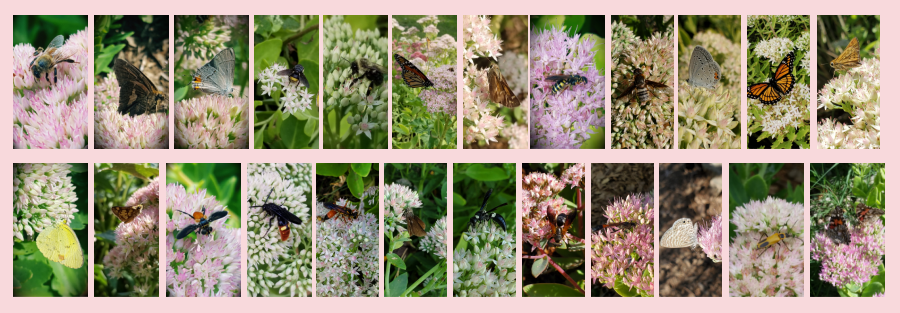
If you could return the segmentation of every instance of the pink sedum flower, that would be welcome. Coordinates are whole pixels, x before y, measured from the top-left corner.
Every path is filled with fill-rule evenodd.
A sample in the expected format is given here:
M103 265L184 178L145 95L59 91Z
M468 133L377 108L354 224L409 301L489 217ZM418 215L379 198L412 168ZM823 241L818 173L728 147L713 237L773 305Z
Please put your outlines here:
M196 238L189 236L179 240L174 239L179 230L196 223L192 216L176 211L177 210L191 213L200 211L204 209L207 216L226 209L214 197L206 195L205 189L189 195L183 186L178 184L167 184L167 208L172 208L173 216L167 219L166 228L166 287L168 296L183 297L239 297L241 293L241 230L225 227L225 223L229 217L214 221L209 225L214 229L210 235L202 235L195 232Z
M628 195L622 199L615 200L607 206L604 214L610 223L631 222L636 224L633 228L623 227L611 227L592 233L591 248L591 277L596 284L603 284L606 288L613 289L617 283L621 283L631 288L637 288L641 296L654 296L654 213L653 196L649 194Z
M67 37L58 55L69 56L76 63L60 63L55 66L56 76L51 69L48 81L43 74L37 81L30 65L34 58L35 47L29 44L20 44L13 47L13 101L12 105L13 119L13 149L87 149L88 115L88 106L87 81L90 71L89 61L93 58L88 54L88 48L91 44L85 29Z
M14 214L12 230L14 238L24 242L26 237L33 238L39 233L59 220L63 220L67 223L71 221L78 210L76 205L77 197L74 185L70 176L72 165L65 163L24 163L13 164L14 169L13 176L13 207Z
M713 262L718 263L722 261L722 243L721 245L723 227L722 226L722 220L721 215L717 215L707 224L699 224L698 239L699 243L702 249Z
M381 260L379 253L379 228L378 217L370 213L363 213L363 205L356 207L352 204L341 199L335 204L345 206L361 213L357 219L350 220L340 217L316 222L316 292L318 297L377 297L379 293L379 264ZM321 202L317 204L317 214L326 214L329 210Z
M440 219L431 227L426 235L420 242L420 248L425 252L436 255L445 260L447 259L447 217L445 216Z
M120 223L115 230L116 244L103 259L103 264L109 272L109 276L113 278L120 278L129 277L135 279L135 284L133 296L154 296L158 294L159 244L159 177L144 187L137 190L124 205L129 206L144 204L143 211L129 223Z
M852 124L846 125L830 118L820 121L818 127L818 149L880 149L880 48L875 51L875 57L861 60L861 65L833 78L818 93L818 103L817 108L830 110L841 109L850 115L850 120Z
M576 214L565 205L566 200L558 194L568 186L574 189L583 185L583 164L576 164L565 170L562 181L552 174L536 172L524 176L522 180L522 191L523 197L522 204L523 240L529 242L533 248L545 246L540 242L553 236L550 221L546 218L551 210L555 215L564 214Z
M249 149L249 120L247 108L249 102L247 98L235 98L214 94L210 94L195 98L187 99L180 102L175 106L175 148L200 149Z
M763 201L752 201L735 209L731 221L736 227L737 236L732 240L729 252L729 292L731 296L780 296L802 296L804 288L804 263L803 233L804 205L792 203L785 200L770 197ZM756 249L759 242L779 233L785 234L786 238L777 242L768 248Z
M822 266L819 276L821 280L828 282L838 288L842 288L849 284L862 284L870 281L871 277L878 274L880 266L885 265L882 261L882 256L886 255L885 227L879 219L875 222L868 222L857 225L848 226L850 230L850 244L837 244L822 232L816 233L811 243L811 258L821 262Z
M94 87L94 145L95 149L169 149L168 124L168 114L164 113L143 114L134 116L124 115L118 112L120 86L113 72L108 77L99 81Z

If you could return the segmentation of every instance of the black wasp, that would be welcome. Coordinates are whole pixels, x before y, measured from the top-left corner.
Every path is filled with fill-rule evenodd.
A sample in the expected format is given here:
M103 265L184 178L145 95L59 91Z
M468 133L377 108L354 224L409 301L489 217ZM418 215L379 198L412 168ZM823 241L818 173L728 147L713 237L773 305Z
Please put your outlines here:
M289 223L293 223L298 225L302 225L302 220L290 212L282 206L274 203L270 203L269 200L274 189L273 187L262 205L254 206L250 206L250 208L260 208L268 215L269 221L269 227L263 236L265 237L271 227L273 221L277 219L282 242L285 241L290 237L290 227Z
M551 89L552 90L552 94L556 94L564 90L570 86L587 83L587 79L580 75L554 75L546 78L545 77L545 81L554 82Z
M228 216L228 212L223 210L212 213L208 218L205 214L205 207L203 207L201 212L195 212L192 214L179 210L176 211L189 215L194 219L196 224L190 225L178 232L176 239L182 239L199 228L198 234L209 235L212 231L211 222Z
M670 88L666 85L658 82L647 80L640 68L635 68L633 72L633 83L622 93L615 99L619 99L627 95L636 94L636 98L642 103L649 101L652 94L655 98L654 90L661 90Z
M479 223L489 222L492 220L502 227L505 232L507 228L506 223L504 219L501 215L494 212L497 208L507 205L509 203L505 203L497 206L490 210L485 211L485 207L488 202L489 198L492 193L493 189L489 189L483 200L482 206L481 207L470 220L467 228L471 228L474 224L475 225Z
M291 83L296 83L305 87L309 88L309 83L304 73L304 68L302 65L298 64L291 68L279 71L276 74L280 76L287 76Z

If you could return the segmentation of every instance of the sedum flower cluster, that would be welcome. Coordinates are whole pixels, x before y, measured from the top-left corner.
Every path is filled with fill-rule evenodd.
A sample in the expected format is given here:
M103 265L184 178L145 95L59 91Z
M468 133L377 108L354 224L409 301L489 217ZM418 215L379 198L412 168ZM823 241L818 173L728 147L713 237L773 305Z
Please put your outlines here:
M463 232L462 237L468 244L468 249L457 246L453 254L453 292L455 297L514 297L516 293L516 260L514 230L505 231L494 222L488 223L479 223Z
M63 163L47 163L24 164L14 164L13 179L13 208L14 212L12 229L14 239L23 241L27 238L36 238L36 234L53 225L59 220L71 221L78 210L76 204L77 198L75 187L69 174L72 165Z
M815 233L811 243L811 258L821 262L820 279L833 285L838 288L843 288L849 285L856 284L860 285L870 281L874 275L879 274L879 267L884 266L883 257L886 253L885 232L885 226L879 218L872 222L867 222L848 226L850 233L850 242L846 244L837 244L822 231Z
M280 91L284 94L278 101L281 108L284 114L294 114L298 111L304 111L310 109L315 99L315 93L309 93L308 88L297 83L291 83L289 77L275 74L288 68L280 63L276 63L271 66L259 72L259 82L261 90L261 95L272 95L273 92ZM279 89L276 84L281 87Z
M248 291L251 296L311 296L313 288L312 273L312 243L311 196L312 188L311 184L312 166L308 163L251 163L247 165L248 181L248 201L250 206L260 206L266 203L275 203L303 221L298 225L289 223L290 235L287 240L282 242L277 219L269 215L260 207L250 207L247 215L248 269Z
M532 31L530 40L531 62L531 79L529 85L532 86L531 129L531 148L570 149L578 148L594 134L604 135L601 128L606 126L603 115L605 95L605 77L601 76L594 62L596 45L604 44L597 41L597 37L581 37L580 33L569 37L565 28L553 27L548 30ZM549 82L544 79L555 75L578 75L587 79L586 83L571 85L556 94L551 91L555 82Z
M792 203L785 200L770 197L763 201L754 200L734 209L733 216L730 221L735 227L736 236L732 240L729 252L729 295L734 296L768 297L779 296L802 296L804 288L804 250L803 245L804 221L804 205ZM757 249L758 244L776 234L784 234L786 238L776 241L768 241L773 245Z
M533 249L545 246L542 242L552 237L552 229L550 223L556 221L549 221L547 217L550 212L555 216L562 214L577 214L566 205L566 199L558 195L567 187L574 188L583 187L584 164L579 163L572 166L563 173L563 178L559 179L552 174L538 172L530 173L522 178L522 192L523 196L522 207L523 241L530 243ZM565 236L569 236L568 232Z
M407 231L402 225L406 225L407 221L404 212L407 210L411 210L422 207L422 203L417 193L406 186L396 183L392 183L385 187L384 193L385 215L385 232L390 233Z
M90 78L90 62L92 58L87 51L91 41L86 29L67 37L62 47L57 50L58 56L67 56L76 63L61 63L49 70L49 82L45 73L37 80L31 67L36 47L29 44L18 44L13 47L13 72L12 76L13 90L12 116L13 120L13 149L87 149L88 118L89 106L87 88Z
M378 216L364 211L366 207L377 206L378 196L377 187L372 187L363 194L359 204L354 204L341 198L336 204L350 209L359 213L359 217L355 219L346 218L338 215L330 219L316 222L316 292L318 297L377 297L379 293L379 264L382 260L379 254L379 227ZM324 207L323 203L319 202L316 210L318 217L324 217L330 210Z
M110 73L105 79L101 79L94 87L94 103L95 107L94 114L94 148L99 149L169 149L169 126L167 113L144 114L132 116L118 112L119 100L119 83L114 73Z
M654 296L654 207L652 194L634 194L612 201L604 210L608 223L617 223L628 222L635 223L634 228L624 227L609 227L592 233L591 248L591 277L595 283L600 284L607 288L612 289L618 284L623 284L629 288L635 288L641 296Z
M718 263L722 261L722 233L723 229L722 224L722 219L721 215L717 215L708 223L700 223L697 237L698 235L698 242L701 248L714 263Z
M457 101L456 58L457 54L456 41L453 36L446 34L437 37L439 18L435 15L428 15L416 21L424 30L422 34L417 35L419 29L415 26L405 27L399 24L395 19L391 19L391 27L402 32L403 35L392 43L393 53L397 53L406 58L417 67L427 72L428 79L434 84L434 88L422 89L419 95L430 114L441 112L454 117L457 111ZM402 77L398 75L393 78L395 82L401 82ZM398 66L396 62L392 62L393 66Z
M175 148L198 149L247 149L249 145L249 135L248 98L239 98L214 94L210 94L181 101L175 106Z
M627 95L622 95L635 81L634 69L640 69L647 80L671 86L674 80L674 48L672 44L673 27L667 28L664 33L655 33L649 38L643 39L636 37L631 29L619 22L613 22L612 27L612 62L614 66L611 71L612 77L611 88L615 97L612 101L611 114L611 136L613 148L667 149L673 147L674 127L674 105L671 87L653 90L647 103L639 103L636 89Z

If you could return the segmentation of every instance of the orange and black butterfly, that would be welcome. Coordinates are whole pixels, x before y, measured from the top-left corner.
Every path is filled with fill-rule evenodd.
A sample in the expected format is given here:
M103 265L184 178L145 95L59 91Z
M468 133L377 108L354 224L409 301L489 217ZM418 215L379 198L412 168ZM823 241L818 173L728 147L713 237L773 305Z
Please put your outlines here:
M112 207L112 212L124 223L130 223L134 218L140 214L143 208L142 204L134 206L120 207Z
M747 87L747 97L751 99L756 99L765 105L771 105L780 101L783 97L791 92L796 80L793 74L793 64L795 57L794 52L792 51L786 55L777 68L773 77L767 82L754 84Z
M619 99L627 95L632 95L638 99L640 103L645 103L651 99L651 95L655 97L654 91L659 90L666 90L670 87L664 84L646 79L641 68L635 68L633 72L633 83L615 99Z
M833 60L830 64L835 70L848 70L860 66L861 64L859 57L859 45L857 39L853 38L847 46L839 56Z
M394 58L400 66L402 70L401 76L406 84L408 86L412 88L425 88L434 86L433 84L422 71L417 68L413 63L398 54L394 54Z
M870 207L860 203L857 206L857 218L860 223L877 218L877 216L885 215L885 211L880 209Z
M836 207L829 216L828 219L828 223L826 227L826 236L828 237L837 244L846 244L850 242L850 233L843 215L843 209L839 207Z

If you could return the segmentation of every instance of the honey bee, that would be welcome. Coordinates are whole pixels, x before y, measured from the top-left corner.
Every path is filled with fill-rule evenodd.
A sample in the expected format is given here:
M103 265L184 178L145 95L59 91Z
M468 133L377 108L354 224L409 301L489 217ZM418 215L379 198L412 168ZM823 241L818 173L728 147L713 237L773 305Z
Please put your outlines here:
M151 113L160 113L168 110L168 95L158 90L154 84L136 67L124 60L120 59L116 59L114 69L118 83L120 87L118 112L122 114L128 114L132 116Z
M664 84L648 80L644 75L640 68L635 68L633 72L634 76L634 80L631 86L630 86L615 99L619 99L627 95L634 95L634 93L641 104L650 100L651 96L656 97L654 91L668 89L669 87Z
M58 81L56 65L62 63L77 63L73 60L69 58L75 53L73 52L67 55L63 55L61 49L64 42L64 37L61 35L57 35L50 43L46 49L42 48L38 48L33 55L35 58L31 61L30 66L36 80L40 80L42 74L44 74L46 80L49 82L49 74L51 69L53 69L54 77L53 83L55 84Z
M384 82L384 77L386 71L384 67L365 58L361 58L356 61L350 62L351 74L356 77L350 82L351 89L361 78L365 78L371 82L366 93L366 97L369 97L373 89L381 86Z

